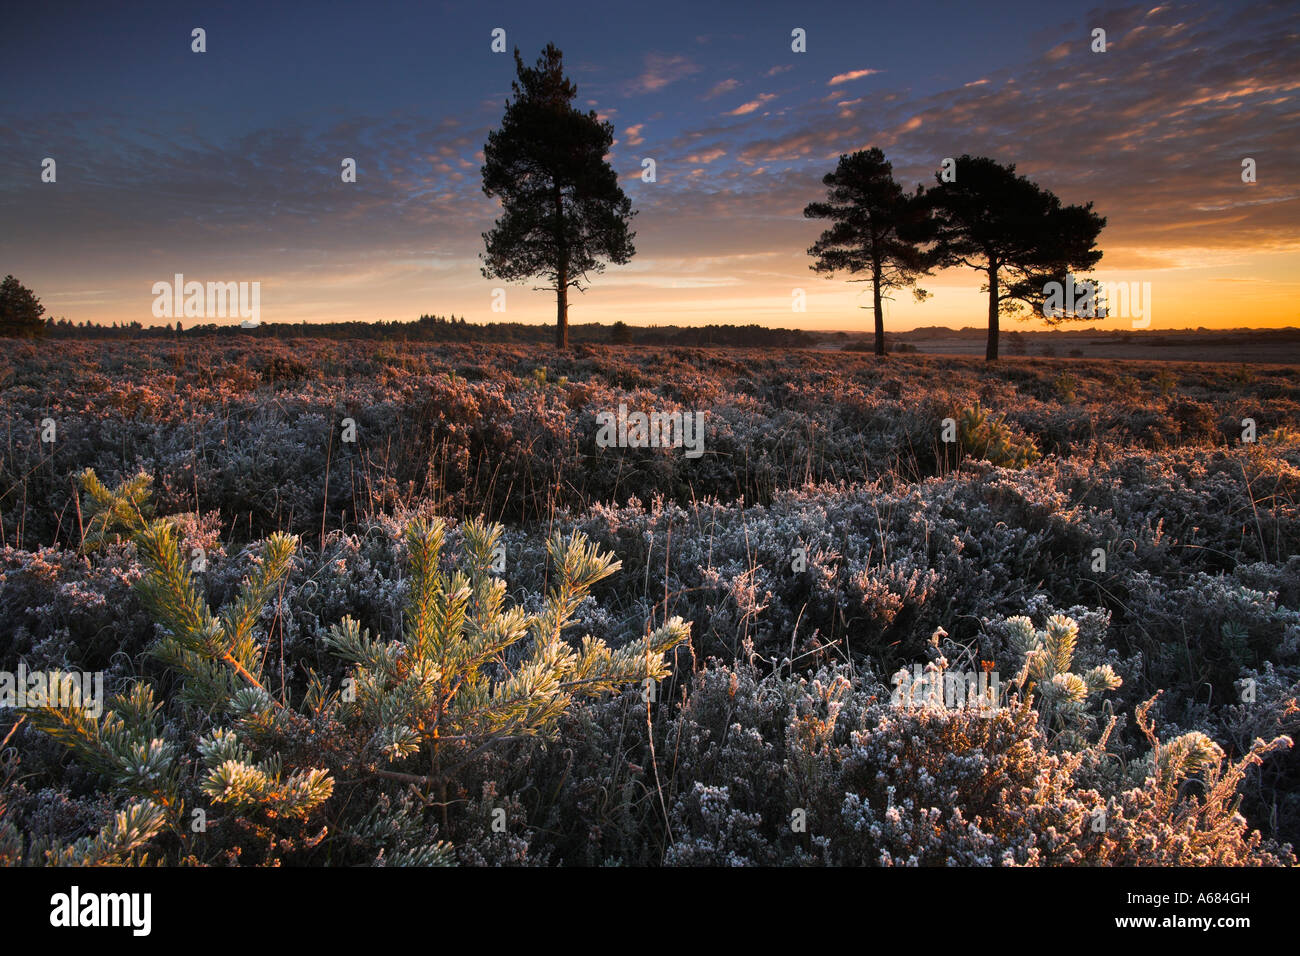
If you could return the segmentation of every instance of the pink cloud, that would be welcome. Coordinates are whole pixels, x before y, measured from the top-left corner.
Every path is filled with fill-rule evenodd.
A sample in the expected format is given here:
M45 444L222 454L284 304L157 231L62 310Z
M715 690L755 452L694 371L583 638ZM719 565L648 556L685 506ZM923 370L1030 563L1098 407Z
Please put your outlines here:
M655 92L684 77L700 71L698 67L686 57L681 55L667 56L650 52L645 58L645 70L632 85L632 91L639 93Z
M869 69L862 69L839 74L835 75L829 80L828 85L833 86L862 78L876 74L880 72L879 70Z
M739 81L733 78L728 78L714 85L704 97L705 101L735 90L741 85Z
M726 150L719 148L714 148L697 154L693 154L686 157L687 163L702 164L709 164L726 155Z
M758 98L743 104L732 111L729 111L724 115L735 116L747 115L754 112L770 101L776 98L776 94L760 94Z

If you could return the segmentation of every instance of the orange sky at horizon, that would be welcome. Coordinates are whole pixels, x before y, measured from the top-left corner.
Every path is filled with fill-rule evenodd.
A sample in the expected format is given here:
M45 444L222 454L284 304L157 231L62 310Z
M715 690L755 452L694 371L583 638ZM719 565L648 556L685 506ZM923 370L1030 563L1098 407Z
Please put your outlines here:
M797 272L802 257L795 255L770 266L774 278L762 286L741 287L727 276L711 280L655 269L652 263L634 263L636 269L612 267L584 293L570 293L570 324L624 322L634 326L758 325L821 331L868 332L873 328L870 284ZM475 324L498 321L548 325L555 323L555 294L520 284L504 285L473 275L474 264L464 263L468 278L443 276L442 288L422 289L423 268L399 268L383 292L377 294L367 275L335 276L322 286L299 274L259 280L261 321L271 323L354 321L414 321L420 314L455 315ZM1134 329L1299 327L1300 251L1255 257L1244 270L1229 250L1205 250L1207 258L1222 254L1223 264L1152 270L1108 270L1104 258L1095 272L1097 279L1150 284L1149 324L1123 317L1061 324L1060 328ZM921 284L932 296L918 304L909 290L895 290L885 304L885 330L899 332L930 325L957 328L987 325L987 294L980 291L982 277L971 269L942 270ZM42 295L38 284L35 290L51 316L106 325L140 322L148 327L177 321L153 317L153 288L125 288L111 278L90 290ZM1003 318L1002 327L1031 330L1051 328L1040 316L1025 319ZM237 318L190 319L179 317L183 324L237 324ZM493 288L505 288L505 312L492 312ZM794 311L795 289L804 290L805 312ZM355 307L354 289L364 286L365 309ZM205 279L205 275L188 273L185 281ZM117 300L105 309L102 299Z

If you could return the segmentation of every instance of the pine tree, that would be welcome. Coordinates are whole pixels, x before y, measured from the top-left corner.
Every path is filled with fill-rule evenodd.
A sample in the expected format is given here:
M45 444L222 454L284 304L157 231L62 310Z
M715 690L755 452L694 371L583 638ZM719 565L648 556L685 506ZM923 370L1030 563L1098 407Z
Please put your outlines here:
M1028 617L1020 616L1006 620L1011 646L1022 657L1022 669L1013 683L1038 693L1038 710L1043 726L1060 731L1060 743L1070 746L1081 743L1080 731L1088 721L1087 705L1089 701L1122 685L1122 680L1107 663L1080 674L1071 672L1078 634L1078 623L1063 615L1054 615L1047 621L1045 629L1037 631Z
M907 194L892 176L892 166L879 148L841 155L837 168L822 179L827 189L828 201L811 203L804 209L804 217L830 219L832 224L808 251L815 259L812 270L833 276L836 272L863 273L866 278L851 280L872 282L876 355L886 355L882 291L913 286L933 265L932 257L920 245L929 239L929 215L919 186L915 194ZM929 294L917 287L913 296L920 302Z
M1092 212L1092 204L1064 206L1056 195L1015 172L1015 164L1004 166L989 158L964 155L956 160L956 179L948 182L937 172L938 185L925 194L925 201L934 216L935 242L931 252L942 265L971 267L986 274L988 299L988 336L986 360L998 359L1000 315L1043 306L1046 282L1064 282L1071 272L1091 269L1103 256L1094 244L1107 219ZM1080 316L1063 316L1058 319L1042 316L1052 322Z
M147 518L149 476L141 474L110 491L89 469L81 477L90 516L88 543L98 547L119 531L130 534L146 570L137 587L161 632L149 652L179 676L185 728L164 726L151 684L134 681L96 718L83 707L44 706L33 713L36 726L67 744L88 767L106 776L116 792L140 799L163 814L172 834L187 834L186 809L197 795L187 791L186 780L199 779L199 788L213 803L258 816L267 835L279 820L304 820L330 797L335 782L324 768L301 768L285 773L280 755L272 750L259 758L254 740L270 739L302 720L270 695L260 680L263 647L256 635L257 618L290 568L297 541L283 534L272 535L263 548L259 563L236 599L213 615L181 553L171 521Z
M587 635L576 650L561 635L594 585L617 571L621 564L577 535L567 541L554 537L548 547L559 580L538 614L505 607L506 584L491 571L502 528L469 521L463 528L469 573L447 574L438 568L446 530L441 522L416 519L404 531L409 558L410 592L401 639L378 641L350 617L332 630L328 641L334 652L355 663L355 700L340 704L341 719L366 739L365 750L380 765L375 773L411 784L426 798L436 794L445 811L447 782L476 754L509 741L553 734L558 721L577 696L595 696L625 685L664 678L668 672L663 655L689 637L689 625L675 617L641 640L615 650ZM510 650L528 637L528 653L512 664Z
M42 319L45 309L32 291L24 286L13 275L7 275L0 283L0 336L27 337L35 337L43 335L45 331L45 324Z
M1005 414L992 414L983 409L978 401L973 406L963 409L957 417L959 443L962 450L976 458L988 461L1000 467L1023 468L1039 459L1040 453L1032 438L1018 438L1006 421Z
M451 846L435 837L426 813L437 806L442 831L448 830L447 793L458 773L487 749L554 734L560 719L578 697L590 697L669 674L664 655L690 635L679 617L616 651L588 636L575 649L563 634L594 585L616 572L621 564L579 535L549 543L556 583L538 612L506 606L506 584L491 573L502 528L472 521L463 527L468 571L440 569L445 529L440 521L413 520L405 529L409 591L400 638L384 642L347 617L329 632L327 647L353 667L346 687L333 691L313 672L299 705L269 692L262 674L267 642L257 622L292 568L298 541L278 532L267 539L237 597L214 613L182 554L172 520L152 518L148 475L140 474L110 490L89 469L82 474L87 551L129 539L145 569L137 588L160 633L148 651L170 674L160 686L175 686L165 722L153 681L133 680L96 718L84 706L37 706L33 725L66 744L87 770L103 775L125 808L99 835L71 845L35 844L25 850L0 805L0 861L107 863L142 862L151 847L163 847L171 860L201 860L211 849L189 824L207 803L226 809L225 833L252 834L266 850L265 863L279 862L280 847L313 848L332 833L343 846L369 848L383 865L430 865L451 863ZM329 755L350 785L372 788L368 800L330 802L337 783L332 769L301 762L305 754ZM237 841L229 853L248 849Z
M634 213L606 156L613 142L613 124L599 120L594 110L584 114L572 106L577 88L564 76L561 51L549 43L533 69L525 67L517 49L515 55L517 78L512 85L514 100L507 104L501 128L490 133L484 148L483 191L502 201L503 215L485 235L484 277L515 280L541 275L556 292L557 312L556 346L568 348L568 288L579 289L590 272L603 273L606 261L625 265L635 252L628 225Z

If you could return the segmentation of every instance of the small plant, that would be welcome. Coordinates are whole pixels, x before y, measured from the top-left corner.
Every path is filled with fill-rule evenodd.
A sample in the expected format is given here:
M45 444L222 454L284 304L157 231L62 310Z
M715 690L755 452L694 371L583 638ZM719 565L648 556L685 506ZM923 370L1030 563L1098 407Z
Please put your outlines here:
M26 846L22 834L7 815L4 799L0 794L0 866L145 866L151 863L147 850L148 844L166 827L166 817L162 809L150 801L134 801L113 815L112 819L94 836L87 836L70 843L47 837L36 837Z
M1160 692L1137 707L1136 724L1151 745L1151 750L1133 770L1146 778L1141 792L1171 838L1168 843L1177 847L1184 861L1199 865L1227 862L1240 864L1243 849L1252 855L1261 844L1259 832L1249 832L1239 809L1242 800L1239 792L1251 771L1261 765L1268 754L1292 748L1292 738L1280 734L1267 741L1257 737L1235 762L1226 760L1224 750L1201 731L1191 731L1165 743L1158 739L1149 712ZM1280 862L1295 864L1288 845ZM1199 778L1195 789L1184 786L1190 776Z
M1020 615L1006 621L1011 646L1022 659L1022 669L1012 683L1038 695L1038 708L1043 726L1060 731L1062 743L1073 744L1081 742L1078 731L1087 723L1089 702L1109 690L1117 689L1123 682L1108 664L1093 668L1082 675L1071 671L1078 633L1078 623L1063 615L1055 615L1048 619L1045 630L1037 630L1029 618Z
M587 636L578 651L563 640L561 634L594 584L616 572L622 563L598 551L579 534L567 542L553 538L548 547L559 580L538 614L505 607L506 584L490 572L502 528L471 521L463 527L469 573L444 574L438 567L445 532L441 522L416 519L405 530L412 585L400 640L378 641L350 617L332 629L327 642L334 652L355 664L355 701L339 704L338 717L366 740L360 761L404 767L399 773L380 768L376 773L413 784L426 798L436 792L445 809L447 787L454 773L476 755L506 741L551 734L576 696L593 697L627 684L662 679L668 672L663 655L689 637L689 625L675 617L642 639L615 650ZM510 650L526 638L532 638L528 653L512 662Z
M1005 415L989 415L977 402L974 406L964 409L958 419L958 427L960 443L967 453L1001 467L1022 468L1038 460L1040 453L1032 439L1019 439L1005 421Z
M1054 380L1054 388L1061 401L1067 403L1073 403L1077 401L1080 382L1076 377L1068 372L1064 372Z
M142 529L152 514L150 501L152 477L143 471L123 483L115 490L111 490L100 481L92 469L86 469L76 476L82 488L91 496L91 510L83 531L82 551L91 552L107 544L118 543L133 530Z
M1154 377L1153 382L1158 394L1162 397L1169 397L1178 388L1178 379L1167 369L1161 369L1159 373Z
M1144 400L1142 394L1141 384L1138 378L1133 374L1116 374L1112 388L1113 394L1117 395L1120 401L1131 403L1140 403Z
M324 768L303 767L286 772L281 755L267 742L305 722L269 693L261 679L264 646L256 634L259 616L289 571L297 543L290 535L274 534L264 545L259 563L236 599L213 615L180 552L174 527L168 519L147 520L149 475L138 475L113 491L105 487L90 470L81 474L91 516L89 542L102 542L119 529L130 534L147 569L137 588L162 632L149 651L178 675L182 725L162 720L153 685L136 680L97 718L82 707L45 706L33 712L33 724L70 747L89 769L105 775L114 791L135 801L99 839L60 851L56 858L79 853L84 863L104 854L132 854L154 834L166 830L181 841L189 837L193 806L203 796L246 817L250 828L266 841L269 854L285 834L282 824L304 821L332 795L335 780Z
M474 758L508 742L551 735L574 701L669 675L664 655L689 637L689 626L679 618L616 650L588 635L576 649L562 635L593 586L621 567L610 553L601 553L581 535L549 542L557 582L537 612L506 606L506 583L492 574L502 528L471 521L462 528L470 572L440 570L443 523L413 519L404 530L410 577L400 640L380 641L348 616L329 631L326 647L355 667L341 692L333 692L312 672L300 711L268 691L262 673L267 648L258 620L291 569L298 540L278 532L265 541L255 569L235 599L213 614L178 546L176 530L168 519L147 519L149 479L143 474L110 491L88 470L82 475L95 542L120 529L130 534L146 571L136 587L161 632L149 651L179 679L166 722L151 682L133 681L97 719L82 706L40 708L32 715L35 726L68 745L87 768L108 778L112 792L133 802L97 837L68 847L51 845L42 851L49 862L135 861L154 837L168 834L181 859L197 859L205 844L206 827L191 829L192 819L206 819L205 802L225 807L224 833L253 833L266 847L266 863L278 863L283 848L310 850L336 830L347 840L375 828L358 801L346 800L314 834L304 829L335 792L335 776L328 768L298 765L305 754L327 755L356 784L406 790L406 805L395 810L388 831L404 831L404 843L385 859L426 865L450 860L450 846L431 840L420 814L436 806L447 829L449 787ZM0 811L0 856L7 856L5 823Z
M1273 429L1262 437L1262 444L1272 447L1281 447L1300 444L1300 430L1284 425Z
M1229 375L1229 380L1235 384L1240 385L1248 385L1253 384L1256 380L1256 376L1253 370L1247 365L1243 364Z

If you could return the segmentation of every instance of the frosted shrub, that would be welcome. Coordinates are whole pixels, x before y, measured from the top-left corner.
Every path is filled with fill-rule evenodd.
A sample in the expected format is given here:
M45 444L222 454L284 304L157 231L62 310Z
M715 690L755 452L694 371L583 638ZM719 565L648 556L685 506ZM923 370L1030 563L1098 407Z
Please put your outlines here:
M331 648L357 665L345 690L332 693L313 675L299 710L265 680L266 639L258 632L262 611L288 574L298 542L283 534L267 540L252 573L235 599L213 614L189 566L182 560L172 522L146 518L146 482L132 482L110 491L90 473L83 476L92 523L129 534L146 569L137 587L160 632L149 652L180 681L174 689L183 724L163 723L151 683L134 680L98 718L82 707L45 707L33 712L36 726L67 744L88 769L106 776L114 793L137 800L94 840L65 850L84 862L133 860L156 836L171 833L163 852L186 860L261 847L269 863L286 853L309 853L333 830L355 841L381 824L372 817L341 818L327 806L336 786L332 768L302 763L311 753L356 778L390 782L419 794L426 808L434 791L443 796L441 825L448 827L445 794L458 769L485 749L512 740L550 734L573 700L668 675L663 654L688 636L681 619L672 619L640 642L614 651L588 636L577 652L560 637L592 584L617 571L618 563L578 538L550 543L557 580L539 614L505 608L505 583L489 574L500 529L474 524L464 531L471 573L439 571L443 527L416 518L405 529L411 575L402 641L378 641L348 617L328 637ZM419 811L408 801L395 810L394 845L366 848L409 863L445 862L451 849L412 828ZM38 862L57 862L66 851L53 844L30 856L7 819L0 831L3 852ZM508 650L528 637L531 651L514 668L502 665ZM205 803L229 812L211 841Z
M1060 733L1067 744L1080 742L1079 731L1089 723L1088 705L1107 691L1117 689L1123 682L1108 663L1094 667L1082 673L1071 672L1079 630L1077 622L1063 615L1055 615L1048 619L1045 629L1036 631L1030 618L1020 616L1009 619L1005 624L1012 649L1018 654L1021 671L1014 683L1038 698L1038 710L1046 726Z
M105 861L491 863L1269 862L1287 854L1250 836L1300 839L1300 756L1275 741L1296 733L1300 656L1300 389L1292 371L1260 368L1249 379L1207 366L1164 366L1178 394L1154 395L1152 366L1121 373L1103 362L973 369L962 360L902 356L885 366L850 354L577 348L565 357L517 346L284 343L247 339L158 346L76 343L9 354L0 375L0 668L103 670L115 721L74 729L76 757L28 720L12 733L23 771L0 783L0 850L39 863L68 852ZM488 529L477 514L506 521L497 538L508 558L497 636L548 616L571 542L622 565L567 601L566 634L591 634L590 646L548 640L537 626L484 661L442 660L416 620L460 647L481 642L475 553ZM1026 675L994 718L894 713L879 677L921 661L971 672L987 662ZM693 462L655 449L598 449L594 415L618 407L708 411L706 454ZM677 618L692 625L649 702L636 678L588 698L572 682L586 665L622 667ZM492 699L493 689L531 673L541 645L559 672L528 705ZM954 457L935 426L965 408L963 449ZM1133 715L1161 688L1149 714L1168 742L1155 747ZM464 668L460 703L434 678L449 664ZM310 807L311 772L326 773L336 792ZM107 480L78 497L73 479L89 467ZM53 451L31 425L48 416L59 424ZM1242 445L1238 422L1256 419L1260 441ZM211 811L207 833L189 830L194 809ZM340 442L341 418L354 419L357 442Z

